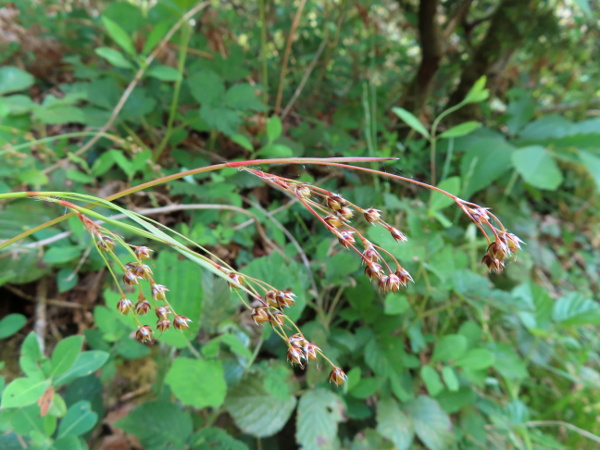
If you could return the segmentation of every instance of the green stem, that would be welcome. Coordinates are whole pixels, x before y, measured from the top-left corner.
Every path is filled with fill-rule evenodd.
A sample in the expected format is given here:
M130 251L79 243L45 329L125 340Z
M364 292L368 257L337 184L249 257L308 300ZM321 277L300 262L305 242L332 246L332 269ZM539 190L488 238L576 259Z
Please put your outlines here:
M262 68L262 83L264 87L263 102L264 100L265 105L268 105L269 92L268 85L268 78L267 55L267 34L266 21L265 0L259 0L259 10L261 33L261 48L260 53Z

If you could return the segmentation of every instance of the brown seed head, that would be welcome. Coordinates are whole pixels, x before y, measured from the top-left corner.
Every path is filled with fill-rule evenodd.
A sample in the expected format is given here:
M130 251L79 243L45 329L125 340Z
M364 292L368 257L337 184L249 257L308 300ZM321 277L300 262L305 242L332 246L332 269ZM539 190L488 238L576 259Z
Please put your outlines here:
M339 195L337 194L333 194L329 196L328 196L326 201L328 206L331 210L335 212L339 211L342 207L346 205L346 201Z
M310 187L306 185L302 184L295 186L294 191L296 195L297 196L301 198L306 198L310 197L311 193Z
M491 272L492 270L497 273L501 272L504 266L504 264L501 260L493 258L493 257L488 254L487 254L483 257L482 261L488 268Z
M317 359L317 354L320 349L315 345L311 343L307 343L304 348L304 352L307 360L311 360L316 361Z
M294 347L290 346L288 349L287 354L287 360L292 364L294 364L302 366L302 359L305 359L304 355L301 349Z
M393 227L389 227L388 229L394 239L398 242L402 242L407 241L407 239L405 235L397 229Z
M355 232L349 231L343 231L338 234L338 239L340 243L343 247L347 248L354 244L356 242L353 236L351 235Z
M387 285L386 283L387 291L390 291L394 293L398 292L399 289L401 284L400 279L395 273L393 273L388 276Z
M374 278L379 279L380 276L383 271L383 270L382 266L378 263L377 262L369 261L365 267L364 271L365 273L369 278L370 279Z
M399 279L402 286L406 287L409 281L414 282L413 278L412 277L408 271L402 267L399 266L395 272L395 274Z
M189 323L193 321L192 320L185 316L181 315L175 315L174 319L173 320L173 325L176 329L181 330L188 329L189 327Z
M158 306L155 310L156 316L160 319L167 319L169 315L169 311L167 307L163 306Z
M268 290L265 294L264 298L266 299L268 305L272 307L276 308L279 306L277 300L277 291L272 290Z
M153 331L149 326L145 325L146 326L139 327L137 331L136 330L135 338L140 342L149 344L154 342L153 335Z
M489 208L478 207L473 209L469 208L467 210L470 217L474 222L479 223L485 223L489 221L489 217L487 213L489 209Z
M379 261L380 257L378 253L373 246L369 243L365 246L365 248L362 254L364 262L365 261L370 261L374 262Z
M496 240L489 245L486 253L492 258L502 261L506 256L509 251L509 246L500 240Z
M137 276L131 271L130 270L126 270L123 276L123 280L125 284L130 285L137 285L139 284L139 280Z
M374 224L379 221L381 217L380 212L381 211L373 208L368 208L370 209L365 210L363 214L368 223Z
M122 298L117 304L117 308L122 314L126 315L132 308L133 307L133 303L129 300L125 298Z
M133 270L133 273L140 278L145 279L149 279L152 274L152 271L148 265L142 264L136 264Z
M135 310L138 315L145 315L151 308L151 306L149 302L145 300L141 300L143 301L138 301L135 306Z
M521 249L520 243L525 243L513 233L504 233L503 237L509 249L512 254L516 254L517 250Z
M339 228L343 224L341 220L336 216L332 215L326 215L328 216L324 217L324 221L330 226L334 228Z
M292 346L298 348L304 348L308 343L308 342L301 333L296 333L288 338L288 343Z
M253 308L251 312L251 316L257 326L258 325L267 322L270 320L267 307L256 307L258 308Z
M277 306L280 308L289 307L295 304L295 294L289 291L278 291L276 300L277 302Z
M153 250L145 246L140 246L136 247L135 252L136 256L141 260L146 260L150 259L150 254Z
M151 287L151 291L152 297L156 300L162 300L162 301L166 300L166 293L169 289L165 287L167 286L157 284L153 284Z
M279 326L283 326L285 322L285 315L279 311L269 311L269 322L270 322L272 326L278 325Z
M378 286L380 290L384 293L385 293L389 291L389 283L388 285L389 276L387 275L383 275L379 277L378 282Z
M351 209L345 206L342 206L337 212L338 214L346 220L349 220L353 218L354 214Z
M341 386L347 379L347 377L345 373L338 367L334 367L329 376L329 381L337 385L337 386Z
M99 235L97 238L96 242L99 249L104 252L112 252L114 249L115 244L114 240L110 237L105 235Z
M162 332L166 331L171 325L171 322L167 319L161 318L163 319L159 319L157 322L156 328Z

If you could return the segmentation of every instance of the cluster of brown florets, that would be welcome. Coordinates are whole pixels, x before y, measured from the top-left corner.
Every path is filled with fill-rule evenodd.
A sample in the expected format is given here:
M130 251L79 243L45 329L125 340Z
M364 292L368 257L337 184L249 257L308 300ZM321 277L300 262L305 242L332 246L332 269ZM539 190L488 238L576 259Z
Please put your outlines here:
M254 279L221 265L215 265L220 270L230 279L229 285L231 289L236 291L242 301L250 310L250 314L255 324L260 325L268 322L276 333L286 342L288 348L287 353L287 361L303 370L310 361L317 363L319 355L332 366L329 380L339 386L346 380L346 375L340 368L336 366L326 357L318 346L308 341L290 318L284 313L285 309L294 305L296 295L288 290L280 290L262 281ZM240 295L240 291L246 292L253 300L253 306L247 305ZM296 332L288 336L288 330L292 330Z
M407 237L400 230L383 220L380 210L371 207L366 209L352 203L340 195L315 186L276 176L251 169L246 170L264 179L277 187L290 193L294 196L335 236L342 247L352 250L358 254L365 266L364 272L370 279L375 281L381 292L398 292L400 287L404 287L413 280L410 274L389 251L371 242L356 228L351 225L356 214L360 214L366 222L372 225L380 226L390 233L393 239L398 242L406 241ZM356 246L360 242L360 249Z
M168 287L156 283L152 276L152 270L144 261L149 260L152 250L145 246L136 246L125 243L121 237L97 224L81 214L77 215L93 238L96 246L105 261L115 280L122 298L117 302L117 309L124 315L131 313L138 327L134 337L142 343L151 344L155 342L154 329L149 325L142 324L140 317L147 315L153 309L157 319L155 326L156 330L163 332L172 326L180 331L189 328L190 319L182 315L177 314L167 300ZM108 254L123 272L122 281L125 285L138 288L138 295L136 303L128 299L118 280L113 268L109 265L103 254ZM114 251L116 243L124 246L129 252L134 260L124 264L117 257ZM141 282L149 283L152 300L146 299Z
M477 226L484 235L488 243L486 252L482 259L482 263L486 265L490 271L501 272L504 268L506 259L512 257L516 258L517 251L521 249L522 240L512 233L507 232L505 228L497 217L491 213L488 209L472 203L457 199L456 201L459 206L471 219ZM492 240L486 231L486 226L491 230L494 240ZM497 223L496 227L493 223Z

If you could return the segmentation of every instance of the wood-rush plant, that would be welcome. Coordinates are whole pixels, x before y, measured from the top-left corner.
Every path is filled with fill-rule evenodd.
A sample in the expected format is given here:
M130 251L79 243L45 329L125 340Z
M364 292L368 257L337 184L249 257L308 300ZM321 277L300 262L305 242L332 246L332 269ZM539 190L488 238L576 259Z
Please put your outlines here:
M170 229L153 220L119 206L112 201L129 194L187 176L227 168L238 168L257 176L268 184L294 197L336 237L342 247L356 253L365 266L364 272L384 292L396 292L413 279L390 251L369 241L354 222L355 216L361 215L367 224L383 227L398 242L405 241L407 236L384 220L380 210L370 207L365 208L352 203L340 195L312 185L258 170L252 166L280 164L313 164L368 172L415 184L438 192L451 198L482 232L489 244L482 261L489 269L498 272L503 269L506 258L515 255L522 242L517 236L508 232L497 217L486 208L459 198L434 186L407 178L372 169L350 165L343 163L382 162L393 158L290 158L243 161L219 164L191 170L168 176L128 189L104 199L83 194L59 192L21 192L0 194L0 199L30 198L58 204L70 212L0 243L0 250L23 238L75 215L89 234L113 278L121 296L116 308L123 314L131 314L137 326L135 336L138 341L149 344L155 341L157 332L162 332L172 326L179 330L188 329L190 319L177 313L168 301L168 287L155 281L151 270L145 262L151 258L151 247L128 244L119 234L104 227L103 223L170 246L205 269L226 280L250 313L257 326L268 322L288 346L287 361L303 368L311 361L316 363L320 357L331 366L329 381L339 386L347 379L344 371L333 363L317 346L307 340L301 331L284 311L295 304L295 294L239 272L215 255L185 236ZM123 214L134 222L136 226L107 217L94 211L95 206L103 206ZM138 295L135 302L129 298L122 285L138 288ZM130 255L127 262L122 261L114 250L120 245ZM149 283L151 298L145 298L142 283ZM156 321L146 319L151 310L155 313Z

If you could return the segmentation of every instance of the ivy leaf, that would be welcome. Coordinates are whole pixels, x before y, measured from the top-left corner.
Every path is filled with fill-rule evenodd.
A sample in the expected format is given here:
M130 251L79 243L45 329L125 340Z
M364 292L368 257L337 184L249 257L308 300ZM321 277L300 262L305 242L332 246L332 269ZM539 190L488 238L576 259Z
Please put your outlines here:
M426 447L431 450L444 450L451 447L451 443L453 439L452 426L449 416L443 411L438 402L431 398L423 395L421 395L408 405L407 410L408 414L414 425L416 434Z
M236 424L243 432L256 437L266 437L271 436L280 431L289 419L296 405L296 398L290 394L285 400L270 393L265 386L263 380L264 372L255 372L245 376L228 394L225 404L227 410L234 420Z
M212 360L202 360L179 357L174 361L165 378L166 383L169 384L174 395L185 405L200 409L211 406L210 407L218 408L224 401L227 388L224 377L223 367L220 361ZM201 384L197 380L202 380Z
M396 401L393 398L389 397L379 401L377 408L377 431L383 436L388 439L393 443L397 450L405 450L410 447L414 439L414 427L410 419L399 407Z
M305 450L318 449L332 449L337 436L337 431L338 423L343 419L344 407L342 400L335 394L329 390L321 389L307 391L301 398L298 407L296 440Z

